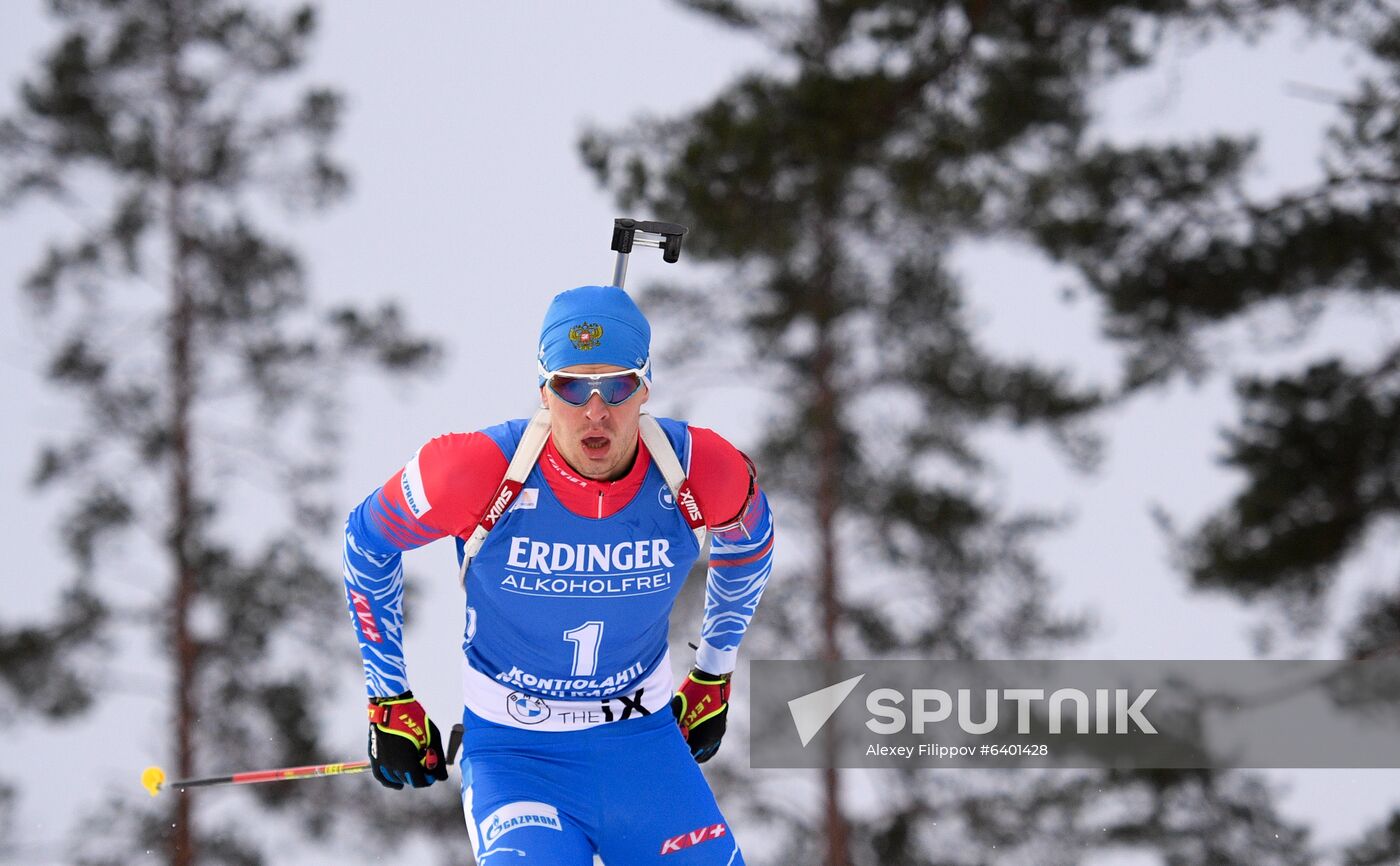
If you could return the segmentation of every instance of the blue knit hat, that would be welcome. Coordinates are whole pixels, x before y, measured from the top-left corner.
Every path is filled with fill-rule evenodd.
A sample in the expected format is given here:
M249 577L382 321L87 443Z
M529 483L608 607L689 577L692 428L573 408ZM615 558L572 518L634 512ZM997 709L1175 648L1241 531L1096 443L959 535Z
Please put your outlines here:
M541 328L538 359L544 369L553 372L573 365L592 364L608 364L630 369L643 367L649 358L650 326L644 315L624 290L613 286L582 286L556 295L547 311Z

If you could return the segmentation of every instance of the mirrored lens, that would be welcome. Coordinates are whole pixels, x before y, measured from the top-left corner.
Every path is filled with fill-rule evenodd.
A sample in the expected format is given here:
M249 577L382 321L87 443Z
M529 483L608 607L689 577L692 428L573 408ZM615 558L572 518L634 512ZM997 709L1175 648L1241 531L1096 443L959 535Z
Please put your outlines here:
M618 405L633 395L641 387L641 377L634 373L623 375L586 378L579 378L557 375L550 377L549 384L552 391L567 403L576 406L584 405L590 398L593 391L597 391L605 402L610 405Z

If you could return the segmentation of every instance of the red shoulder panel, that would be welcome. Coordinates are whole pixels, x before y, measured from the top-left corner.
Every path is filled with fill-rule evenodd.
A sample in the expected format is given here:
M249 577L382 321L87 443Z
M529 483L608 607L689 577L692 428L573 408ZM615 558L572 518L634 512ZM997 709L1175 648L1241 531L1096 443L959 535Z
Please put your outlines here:
M710 527L731 525L741 514L747 505L751 491L749 465L745 456L724 438L710 429L690 425L691 449L688 479Z
M508 467L508 459L492 439L481 432L449 434L433 438L420 449L413 459L387 481L382 489L386 515L399 526L383 527L395 535L423 538L419 544L448 535L466 537L473 531L488 507Z

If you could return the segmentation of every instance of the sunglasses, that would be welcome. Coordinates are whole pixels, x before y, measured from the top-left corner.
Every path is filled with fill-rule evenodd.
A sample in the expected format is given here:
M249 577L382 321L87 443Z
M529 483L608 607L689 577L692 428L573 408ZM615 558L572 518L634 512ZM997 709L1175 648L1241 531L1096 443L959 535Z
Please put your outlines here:
M647 366L641 368L603 374L593 374L546 372L546 383L550 390L564 402L577 407L585 405L596 392L608 406L619 406L640 391L645 381L644 376Z

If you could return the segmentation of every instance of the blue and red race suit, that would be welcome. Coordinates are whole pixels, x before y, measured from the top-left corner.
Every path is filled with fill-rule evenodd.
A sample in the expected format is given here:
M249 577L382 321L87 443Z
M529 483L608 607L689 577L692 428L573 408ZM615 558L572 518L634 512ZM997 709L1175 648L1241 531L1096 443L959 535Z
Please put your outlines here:
M570 862L574 850L612 851L610 863L651 862L655 856L680 854L658 863L742 862L722 817L666 709L672 692L666 635L670 608L698 552L696 540L643 443L629 474L612 482L580 478L549 441L529 477L468 568L466 579L464 800L478 858L494 853L502 815L514 815L512 846L528 841L549 862ZM350 514L346 529L345 568L347 599L358 629L367 690L372 697L397 694L409 689L402 647L402 552L444 537L468 538L490 505L526 422L518 419L478 432L437 437ZM690 480L691 489L713 532L697 666L711 673L728 673L771 570L773 527L765 496L753 481L748 460L716 433L669 419L658 419ZM611 794L597 790L571 804L561 801L560 777L613 779L625 759L612 747L633 749L648 742L647 785L633 779ZM598 812L582 814L622 792L651 807L606 830ZM555 735L569 736L575 763L561 761ZM648 790L686 807L658 812ZM538 773L528 769L537 750Z

